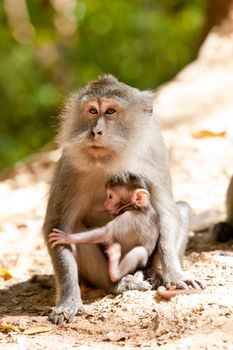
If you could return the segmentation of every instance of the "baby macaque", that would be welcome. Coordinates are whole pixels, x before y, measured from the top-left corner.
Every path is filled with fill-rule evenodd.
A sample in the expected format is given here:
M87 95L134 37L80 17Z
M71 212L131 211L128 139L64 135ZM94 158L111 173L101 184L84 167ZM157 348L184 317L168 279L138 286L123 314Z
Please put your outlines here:
M97 243L105 243L106 247L106 252L109 258L109 276L112 282L117 282L128 273L135 272L138 267L142 268L145 267L151 254L154 250L158 239L159 230L158 229L158 220L157 215L150 201L150 194L145 188L140 180L131 175L129 182L123 182L121 178L109 180L106 186L107 197L104 203L104 207L112 219L108 224L100 228L84 232L76 233L67 233L56 228L49 234L49 243L53 249L58 245L62 244Z

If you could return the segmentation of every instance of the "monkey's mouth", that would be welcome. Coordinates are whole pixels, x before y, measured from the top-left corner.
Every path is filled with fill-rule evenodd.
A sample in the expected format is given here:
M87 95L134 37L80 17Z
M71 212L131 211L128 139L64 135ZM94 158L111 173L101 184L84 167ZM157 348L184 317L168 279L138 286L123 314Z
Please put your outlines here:
M98 149L96 150L101 149L106 149L106 147L105 146L95 145L92 145L88 146L94 149Z
M108 147L106 146L94 144L90 144L88 147L88 152L94 156L99 157L106 155L107 152L108 154Z
M99 152L97 151L105 151L106 152L107 151L107 147L105 146L95 145L91 145L90 144L89 149L95 152L95 151Z

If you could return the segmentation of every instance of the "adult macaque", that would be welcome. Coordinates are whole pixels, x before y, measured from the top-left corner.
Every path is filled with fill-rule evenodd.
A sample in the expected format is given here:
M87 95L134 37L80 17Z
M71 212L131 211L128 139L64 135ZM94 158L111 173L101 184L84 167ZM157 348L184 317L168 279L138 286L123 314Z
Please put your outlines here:
M108 182L106 186L107 197L104 203L105 210L109 213L113 220L103 227L80 233L67 233L55 228L49 235L49 242L53 250L58 244L106 243L106 250L109 260L109 275L112 282L118 282L122 277L131 272L135 272L137 267L141 268L145 267L151 254L154 250L159 236L158 219L156 212L150 202L150 195L141 181L134 176L130 174L129 182L123 183L121 179L113 179Z
M200 283L182 271L181 262L187 239L189 223L189 207L184 203L176 204L173 198L166 150L159 130L155 120L155 114L153 106L154 94L149 91L141 91L120 82L111 75L105 75L91 82L84 88L70 97L63 112L60 133L60 142L63 148L63 152L61 158L57 164L51 187L43 231L54 267L57 290L57 301L56 306L50 315L50 319L53 323L60 324L71 321L73 317L82 306L78 281L78 276L96 287L115 292L131 289L139 289L142 282L130 275L125 276L117 283L113 284L109 277L107 260L100 246L96 244L81 244L76 246L76 251L70 246L66 245L58 246L54 251L48 242L48 236L54 227L67 232L80 232L105 225L110 220L103 207L105 192L105 185L108 180L116 176L124 178L129 172L146 181L151 197L151 202L159 218L159 234L158 249L163 270L163 274L166 287L174 285L180 288L186 288L190 285L195 287ZM153 267L156 263L157 259L155 258L150 261Z
M226 208L227 214L226 221L215 224L212 229L212 234L213 238L219 242L226 242L232 239L233 239L233 177L232 177L229 184L226 195Z

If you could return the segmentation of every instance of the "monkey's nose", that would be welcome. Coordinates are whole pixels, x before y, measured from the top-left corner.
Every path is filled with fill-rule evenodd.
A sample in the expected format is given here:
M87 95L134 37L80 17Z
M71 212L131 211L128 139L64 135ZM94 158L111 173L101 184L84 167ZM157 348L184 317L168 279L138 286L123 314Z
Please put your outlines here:
M92 130L92 134L94 137L98 135L102 135L103 133L102 129L94 127Z

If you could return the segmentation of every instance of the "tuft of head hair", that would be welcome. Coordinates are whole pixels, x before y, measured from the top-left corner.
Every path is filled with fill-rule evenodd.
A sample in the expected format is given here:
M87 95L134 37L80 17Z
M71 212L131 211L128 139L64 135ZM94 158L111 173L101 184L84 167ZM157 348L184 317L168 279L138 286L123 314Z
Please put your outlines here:
M148 191L148 187L144 179L135 175L131 173L127 173L129 174L125 174L112 177L110 180L108 180L106 184L106 188L111 188L113 189L117 187L127 187L128 190L131 191L135 190L139 188L140 188L144 189Z
M85 96L86 97L93 96L97 98L104 97L110 98L114 97L115 98L116 97L127 100L131 89L135 90L137 90L119 81L117 78L110 74L103 74L105 75L101 75L95 80L90 81L82 90L80 90L79 98L81 99Z

